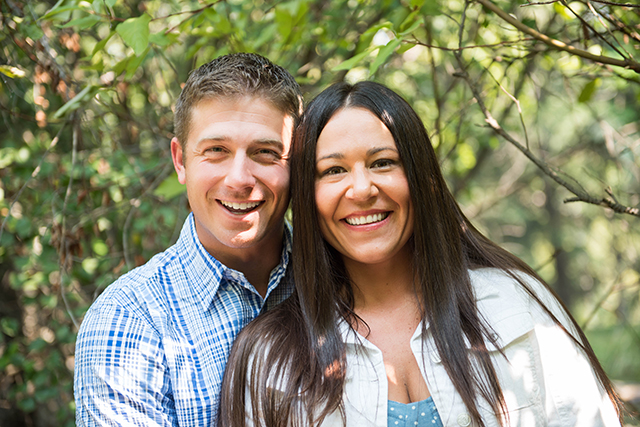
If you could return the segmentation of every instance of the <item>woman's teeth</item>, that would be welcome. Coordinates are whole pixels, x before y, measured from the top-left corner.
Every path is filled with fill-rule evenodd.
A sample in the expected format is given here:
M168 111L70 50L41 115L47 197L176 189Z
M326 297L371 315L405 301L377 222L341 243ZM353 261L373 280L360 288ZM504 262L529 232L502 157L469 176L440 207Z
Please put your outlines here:
M345 218L346 222L351 225L364 225L382 221L384 219L390 214L388 213L378 213L378 214L356 217Z

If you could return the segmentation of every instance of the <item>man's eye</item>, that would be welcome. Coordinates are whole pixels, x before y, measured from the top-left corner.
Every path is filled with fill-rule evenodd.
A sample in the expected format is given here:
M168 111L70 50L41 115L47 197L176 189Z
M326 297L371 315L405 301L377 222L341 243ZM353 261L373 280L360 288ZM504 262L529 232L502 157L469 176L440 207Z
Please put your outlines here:
M261 149L256 152L256 156L260 159L265 160L278 160L282 158L282 156L279 152L269 149Z
M224 151L222 147L217 147L217 146L215 147L209 147L204 150L204 153L210 154L223 152Z

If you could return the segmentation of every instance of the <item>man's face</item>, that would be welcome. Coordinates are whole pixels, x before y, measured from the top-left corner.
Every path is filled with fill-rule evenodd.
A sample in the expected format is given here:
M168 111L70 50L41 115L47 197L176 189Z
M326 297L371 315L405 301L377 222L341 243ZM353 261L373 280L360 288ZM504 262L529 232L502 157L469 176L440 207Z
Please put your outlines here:
M192 110L191 125L186 145L183 150L179 141L174 138L171 144L173 161L180 183L186 184L188 199L194 214L198 236L204 247L213 255L222 260L227 256L241 256L249 254L260 254L260 248L273 247L274 243L281 242L283 230L283 217L288 205L289 185L289 170L287 160L292 135L293 119L266 100L256 97L226 97L199 101Z

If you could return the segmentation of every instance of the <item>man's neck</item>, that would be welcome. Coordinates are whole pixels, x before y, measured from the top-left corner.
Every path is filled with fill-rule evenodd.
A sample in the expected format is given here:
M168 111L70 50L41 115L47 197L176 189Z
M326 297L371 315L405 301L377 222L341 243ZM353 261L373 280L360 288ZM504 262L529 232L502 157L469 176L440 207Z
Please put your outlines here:
M202 244L208 252L220 262L229 268L243 273L247 280L263 298L266 296L271 271L279 264L283 248L284 224L281 229L273 232L271 236L267 236L260 242L249 247L234 248L228 246L212 248ZM203 239L199 236L201 243ZM196 232L198 228L196 225Z

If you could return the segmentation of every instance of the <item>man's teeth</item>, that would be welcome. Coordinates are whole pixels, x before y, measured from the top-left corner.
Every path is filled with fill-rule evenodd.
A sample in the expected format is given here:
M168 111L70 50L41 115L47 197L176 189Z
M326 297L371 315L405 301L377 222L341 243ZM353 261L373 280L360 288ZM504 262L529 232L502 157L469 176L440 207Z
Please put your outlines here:
M368 216L354 217L346 218L345 220L348 224L353 225L363 225L377 222L381 221L387 217L389 213L377 213L379 214L367 215Z
M232 202L220 201L222 205L230 209L237 210L250 210L256 207L261 203L259 202L244 202L240 203L236 202Z

